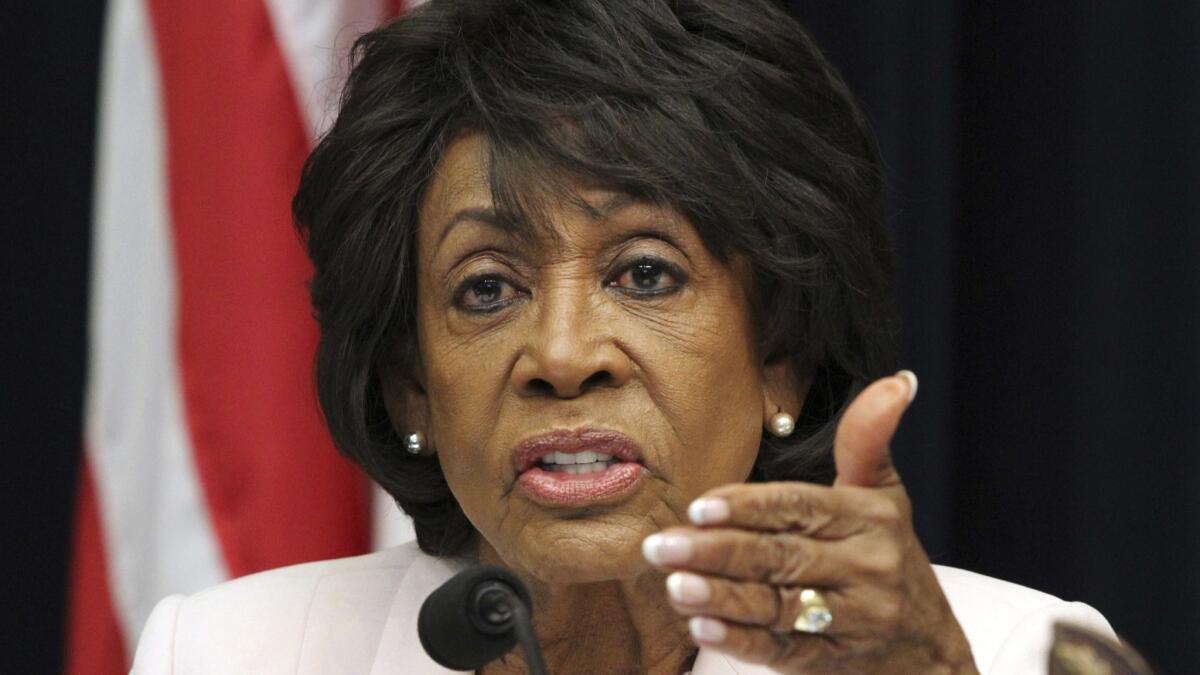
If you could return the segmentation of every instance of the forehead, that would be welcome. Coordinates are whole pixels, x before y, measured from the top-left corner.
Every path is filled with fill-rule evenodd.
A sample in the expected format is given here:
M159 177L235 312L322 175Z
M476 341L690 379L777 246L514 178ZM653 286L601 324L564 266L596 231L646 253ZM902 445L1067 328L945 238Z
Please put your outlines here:
M488 176L488 143L481 133L471 133L457 138L448 145L435 168L421 205L422 219L471 205L486 206L492 204Z
M657 205L596 181L571 177L563 171L544 167L525 167L525 175L501 177L510 193L508 197L495 198L492 191L493 182L489 174L490 148L486 137L478 132L459 136L448 145L434 171L420 206L420 238L426 245L435 245L441 242L458 222L465 220L486 223L522 237L540 234L553 236L563 217L581 216L588 221L602 221L632 205L655 212L655 219L677 224L679 217L673 208Z

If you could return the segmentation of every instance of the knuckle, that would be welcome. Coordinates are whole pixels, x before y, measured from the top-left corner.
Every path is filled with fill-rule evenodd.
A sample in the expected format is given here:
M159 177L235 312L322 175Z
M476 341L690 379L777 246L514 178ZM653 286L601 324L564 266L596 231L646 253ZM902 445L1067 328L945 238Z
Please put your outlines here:
M873 546L862 554L858 560L859 566L863 573L874 579L886 579L895 576L903 565L903 555L897 547L889 543Z
M769 617L764 617L764 623L769 624L774 631L787 632L791 629L788 618L793 604L788 597L788 588L771 587Z
M801 612L802 606L800 599L800 588L784 588L778 589L776 605L776 615L774 623L775 630L784 633L792 632L794 622Z
M775 507L779 517L786 526L800 529L804 529L812 523L815 515L813 505L808 495L800 490L794 488L780 490L777 494Z
M867 515L870 520L888 529L895 529L903 526L907 520L906 512L897 502L885 497L868 500Z
M811 576L813 564L812 557L804 553L802 549L798 549L791 552L786 562L780 566L776 583L803 583Z
M860 550L854 558L854 566L859 574L873 586L888 586L899 573L904 565L904 557L896 546L886 542L878 542Z
M712 594L707 602L694 608L745 624L758 625L770 623L778 612L776 594L770 588L752 583L736 582L718 579L709 579Z
M758 572L759 580L771 585L795 582L801 578L806 568L804 557L793 543L781 537L768 537L763 555L759 556L756 562L761 568Z

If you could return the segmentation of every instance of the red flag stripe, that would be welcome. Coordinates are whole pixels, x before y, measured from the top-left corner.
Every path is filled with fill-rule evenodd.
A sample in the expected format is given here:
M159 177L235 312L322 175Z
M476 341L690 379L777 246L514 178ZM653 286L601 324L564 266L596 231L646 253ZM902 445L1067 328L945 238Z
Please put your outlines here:
M172 592L193 592L229 577L202 495L184 415L177 350L176 276L167 208L165 146L158 61L143 0L112 0L106 19L100 91L89 313L89 371L86 391L84 441L108 570L106 589L130 654L143 623L157 601Z
M129 656L125 653L122 632L112 603L108 575L108 566L93 475L86 458L80 471L78 500L75 509L72 559L70 571L66 661L64 671L68 675L93 675L97 673L121 673L129 670Z
M311 272L290 222L288 203L308 147L305 129L265 8L259 1L223 0L201 3L150 0L148 4L160 59L166 116L170 205L179 288L179 344L185 406L203 490L230 572L238 575L293 562L351 554L366 550L366 503L360 476L332 450L315 403L310 370L316 334L303 284Z

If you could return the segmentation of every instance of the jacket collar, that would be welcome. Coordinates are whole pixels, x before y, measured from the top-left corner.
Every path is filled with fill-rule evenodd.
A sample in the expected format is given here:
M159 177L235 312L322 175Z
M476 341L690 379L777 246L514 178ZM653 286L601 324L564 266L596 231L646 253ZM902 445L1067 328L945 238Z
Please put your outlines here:
M392 603L371 670L369 675L394 675L398 673L418 673L422 675L444 675L465 671L452 671L434 662L423 649L417 631L417 617L421 605L429 594L452 576L466 567L467 562L451 559L441 559L419 553L404 574ZM741 662L716 651L700 648L691 675L772 675L775 671L763 666Z

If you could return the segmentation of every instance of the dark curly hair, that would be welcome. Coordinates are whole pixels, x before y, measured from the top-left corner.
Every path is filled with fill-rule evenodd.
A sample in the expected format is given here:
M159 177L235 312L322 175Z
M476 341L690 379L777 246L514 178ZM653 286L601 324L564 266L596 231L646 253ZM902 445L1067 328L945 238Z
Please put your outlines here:
M421 196L446 146L463 132L479 132L489 141L489 181L496 209L509 223L530 223L543 196L564 196L582 178L680 211L719 259L742 254L753 266L753 309L763 359L790 359L801 377L813 381L794 434L785 440L765 435L750 480L832 480L831 446L838 417L858 390L894 368L895 335L890 246L882 224L880 160L873 136L841 78L799 24L768 0L433 0L357 40L338 116L306 162L292 209L315 269L310 292L321 331L315 370L320 403L337 447L361 466L413 517L419 546L430 555L458 555L470 551L476 535L446 483L436 457L415 457L404 452L384 408L380 377L411 377L415 354L415 245Z

